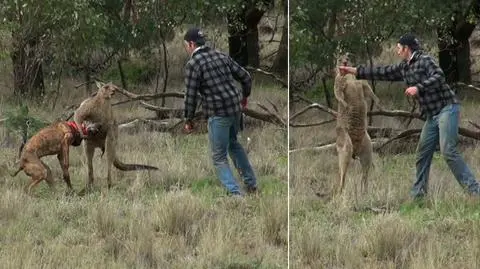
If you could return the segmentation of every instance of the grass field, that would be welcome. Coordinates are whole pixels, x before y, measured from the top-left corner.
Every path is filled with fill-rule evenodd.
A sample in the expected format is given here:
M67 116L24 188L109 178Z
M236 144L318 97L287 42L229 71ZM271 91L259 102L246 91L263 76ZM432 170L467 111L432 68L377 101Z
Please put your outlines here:
M152 172L114 172L114 188L107 191L105 160L100 158L100 152L96 153L94 164L96 178L94 192L84 197L64 196L65 187L61 177L61 170L55 156L45 157L47 164L52 168L56 181L57 192L53 193L44 182L38 185L32 196L25 195L23 188L29 181L23 172L13 179L2 169L0 196L0 224L0 262L3 268L285 268L287 263L287 161L286 134L269 125L265 125L260 128L244 130L241 140L248 136L252 139L249 155L258 178L258 182L261 192L259 196L249 196L243 201L228 197L216 176L211 162L206 134L172 136L168 134L143 132L136 134L120 133L120 142L117 150L121 159L127 162L145 163L157 166L161 170ZM75 190L79 191L84 185L86 176L81 147L71 149L70 172ZM252 101L267 97L286 106L286 100L278 90L257 85ZM9 167L16 157L18 145L1 148L3 168ZM123 113L121 117L131 117L136 109L120 108L115 113ZM46 115L44 120L52 120Z
M353 162L348 171L345 192L340 196L332 199L331 192L338 182L338 168L337 155L335 149L326 152L300 151L290 154L290 231L291 235L290 246L291 251L290 260L291 268L416 268L420 269L447 268L480 268L480 207L477 199L472 199L462 191L439 152L435 153L430 175L429 196L423 203L415 203L409 200L409 192L415 176L415 156L410 150L403 153L374 155L375 166L369 178L369 187L367 193L359 198L356 206L354 196L354 184L359 184L362 176L359 161ZM327 125L316 127L290 129L290 149L310 147L335 139L335 122ZM388 109L407 109L408 104L403 94L404 88L402 84L379 83L377 87L379 97ZM480 179L480 148L475 141L468 146L460 147L461 153L476 176ZM469 127L468 120L476 121L477 103L468 99L463 100L461 127ZM400 122L393 118L375 117L372 126L402 128ZM305 122L318 122L330 118L326 113L311 111L298 120ZM305 104L298 104L290 109L291 115ZM411 127L422 127L422 121L414 121ZM392 62L398 59L383 56L384 62ZM415 149L416 141L402 147Z

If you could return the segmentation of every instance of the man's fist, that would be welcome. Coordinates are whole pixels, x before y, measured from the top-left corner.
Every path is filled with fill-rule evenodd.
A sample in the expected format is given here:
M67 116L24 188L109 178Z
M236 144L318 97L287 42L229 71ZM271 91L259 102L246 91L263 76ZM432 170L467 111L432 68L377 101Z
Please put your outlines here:
M340 75L344 75L349 74L357 75L357 69L355 67L345 66L340 66L338 67Z
M244 109L245 109L247 105L248 101L247 102L247 98L243 98L240 103L243 110Z
M414 86L410 87L405 90L405 94L408 96L413 96L417 94L418 92L418 88Z
M187 133L187 134L192 132L193 130L193 123L189 122L187 122L186 124L185 122L184 129L185 133Z

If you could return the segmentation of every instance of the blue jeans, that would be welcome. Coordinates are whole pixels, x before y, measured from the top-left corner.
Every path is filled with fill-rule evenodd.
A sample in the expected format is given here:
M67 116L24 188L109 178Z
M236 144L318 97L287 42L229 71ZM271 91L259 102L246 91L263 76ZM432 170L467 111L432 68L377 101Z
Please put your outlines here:
M451 104L446 106L436 115L432 117L428 117L421 132L419 143L417 147L416 170L416 181L412 187L411 194L414 198L420 198L427 194L429 173L432 159L435 150L438 143L440 143L440 150L442 155L451 171L461 186L471 194L480 194L480 187L473 174L457 150L459 122L459 104Z
M240 189L234 177L227 158L227 150L232 160L234 165L247 187L252 188L256 188L256 178L246 153L242 146L237 140L237 136L240 126L240 115L236 116L228 117L211 116L208 120L208 133L213 161L217 175L222 183L231 194L241 194Z

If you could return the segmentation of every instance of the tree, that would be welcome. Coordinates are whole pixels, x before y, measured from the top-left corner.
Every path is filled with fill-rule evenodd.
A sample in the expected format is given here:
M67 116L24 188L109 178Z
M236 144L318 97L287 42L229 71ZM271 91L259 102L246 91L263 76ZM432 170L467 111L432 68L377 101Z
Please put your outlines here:
M55 26L51 24L56 19L49 11L56 8L53 0L41 6L35 4L33 0L20 0L16 1L10 0L6 0L0 7L0 17L4 18L5 25L11 34L11 43L10 56L13 64L14 86L14 93L18 96L33 96L37 97L43 95L45 89L43 75L43 67L42 62L46 54L49 43L50 29Z
M291 33L292 40L290 48L293 68L305 68L310 62L313 67L324 66L330 67L335 63L334 56L340 49L356 53L361 62L368 61L373 64L371 59L380 51L385 41L397 40L403 34L407 32L414 32L424 40L438 37L439 57L440 65L445 72L449 82L461 81L470 83L470 50L468 40L480 15L480 0L444 1L440 6L437 1L429 0L424 1L412 0L399 1L389 0L346 0L340 1L332 0L322 1L300 0L292 0L290 3L292 16Z
M475 28L480 17L480 1L474 0L472 1L458 1L450 4L446 9L442 10L442 17L438 20L441 26L437 30L438 36L439 62L440 66L444 71L446 75L446 79L448 83L457 82L471 83L470 56L470 46L469 39L472 33Z
M284 17L284 22L282 31L282 35L277 55L272 66L272 71L277 73L281 76L286 76L288 71L288 5L287 0L282 0L283 11Z
M259 55L259 47L258 24L264 14L273 4L273 0L251 0L247 1L240 1L232 3L232 7L230 9L228 18L229 46L229 53L241 66L247 66L258 67L260 62Z

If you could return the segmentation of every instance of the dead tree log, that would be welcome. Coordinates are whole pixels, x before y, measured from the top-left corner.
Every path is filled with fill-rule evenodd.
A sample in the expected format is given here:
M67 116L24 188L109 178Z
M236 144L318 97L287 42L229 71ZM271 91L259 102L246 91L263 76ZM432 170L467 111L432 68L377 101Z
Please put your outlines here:
M307 151L333 151L336 149L336 145L335 143L331 143L329 144L323 145L315 147L306 147L295 149L289 150L289 153L293 153ZM384 143L389 139L382 138L384 139L372 140L372 145L375 151L376 150Z
M334 122L338 114L337 112L325 106L310 102L311 104L301 109L290 117L289 127L306 127L324 124ZM397 129L368 126L367 131L372 138L379 137L387 138L382 145L378 146L378 150L396 140L407 138L420 133L422 129L411 129L401 130ZM311 124L303 123L301 124L292 122L293 120L312 109L316 109L327 113L333 117L333 119L318 123ZM366 115L373 116L400 117L412 119L424 120L419 113L400 110L384 110L380 111L368 111ZM470 121L468 122L476 128L476 130L469 129L464 127L459 127L459 134L464 137L473 139L480 140L480 125L474 123ZM311 149L324 150L326 146L320 147L311 147ZM304 97L300 99L308 102ZM465 85L469 87L475 87L471 85ZM480 91L480 87L475 89ZM303 149L298 149L299 151L303 151ZM293 152L297 150L292 150Z
M251 67L252 66L248 66L245 68L249 71L254 71L263 74L272 78L283 86L283 88L288 88L288 83L281 78L275 74L271 72L266 71L259 68Z
M150 101L152 100L166 97L179 98L183 99L185 95L181 92L169 92L153 94L147 94L139 95L118 87L118 92L128 98L128 100L115 103L112 106L128 102L136 101L140 101L140 105L147 110L155 111L157 115L157 120L160 120L170 118L178 118L182 119L184 116L184 112L183 108L175 108L161 107L150 104L144 101ZM256 103L264 112L250 108L246 108L242 111L245 115L258 120L276 125L283 129L287 128L286 120L279 115L279 111L276 105L270 101L266 100L273 106L273 110L268 108L264 105ZM79 105L73 105L69 107L67 112L62 115L61 120L68 120L74 115L74 111ZM199 118L204 115L202 111L198 111L195 117ZM124 126L130 126L129 124Z

